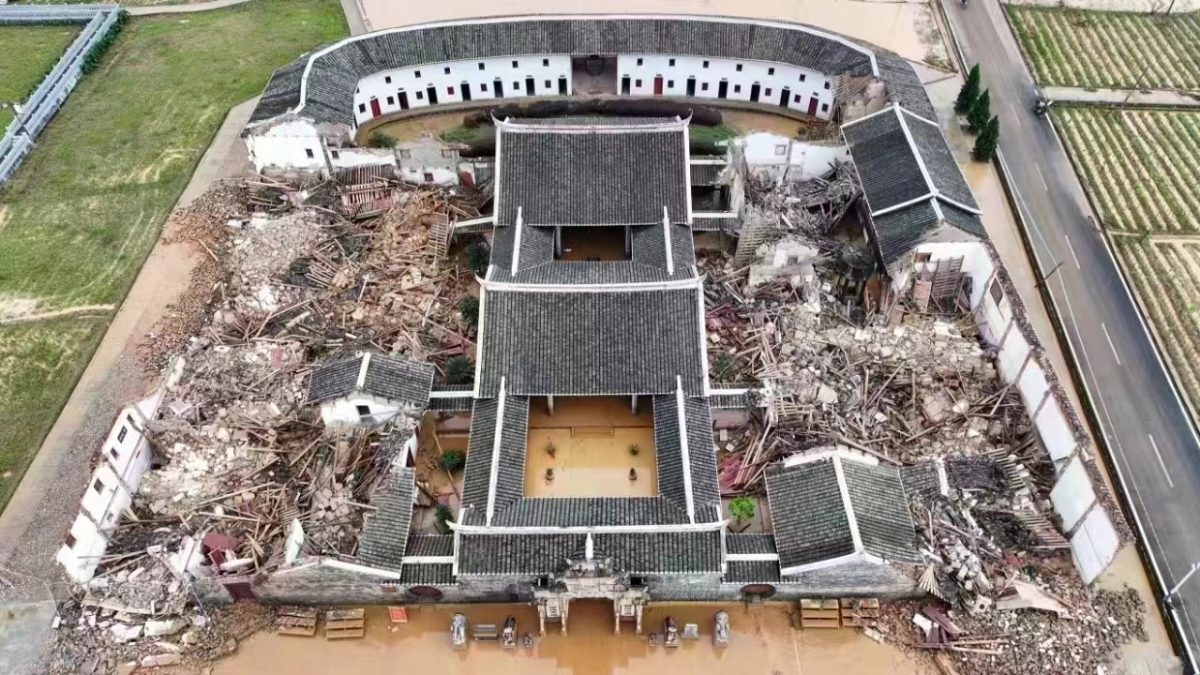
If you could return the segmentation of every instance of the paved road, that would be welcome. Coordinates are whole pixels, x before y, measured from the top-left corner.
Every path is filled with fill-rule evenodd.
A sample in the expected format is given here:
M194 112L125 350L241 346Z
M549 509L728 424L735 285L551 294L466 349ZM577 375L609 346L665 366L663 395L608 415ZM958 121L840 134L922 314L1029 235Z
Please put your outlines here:
M977 0L964 9L956 2L944 3L968 63L980 62L983 84L991 90L992 107L1001 120L1001 151L1018 194L1018 206L1030 227L1039 266L1048 273L1047 285L1063 322L1089 397L1094 401L1107 444L1166 587L1174 586L1200 557L1200 445L1188 415L1183 410L1100 233L1088 220L1094 217L1066 155L1047 120L1031 114L1034 84L999 5L993 0ZM1181 588L1181 609L1176 615L1187 643L1196 650L1200 615L1200 577L1199 573Z

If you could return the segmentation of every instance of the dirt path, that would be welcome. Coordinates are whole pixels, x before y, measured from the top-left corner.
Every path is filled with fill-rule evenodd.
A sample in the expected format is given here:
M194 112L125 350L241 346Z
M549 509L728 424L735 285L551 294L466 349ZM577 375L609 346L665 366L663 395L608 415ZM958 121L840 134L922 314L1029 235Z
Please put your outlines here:
M206 2L178 5L130 6L125 8L131 16L140 16L188 13L200 12L228 7L248 2L251 0L211 0Z

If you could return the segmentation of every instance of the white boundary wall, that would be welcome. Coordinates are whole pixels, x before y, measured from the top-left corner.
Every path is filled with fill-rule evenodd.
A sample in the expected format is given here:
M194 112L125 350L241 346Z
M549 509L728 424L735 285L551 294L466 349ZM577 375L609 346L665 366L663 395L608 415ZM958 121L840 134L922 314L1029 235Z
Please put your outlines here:
M963 272L969 275L973 281L970 302L983 340L997 350L997 367L1002 381L1015 387L1024 402L1042 445L1052 458L1058 479L1050 494L1054 510L1061 517L1063 530L1070 541L1075 563L1084 581L1090 584L1111 563L1121 546L1120 538L1108 514L1099 502L1081 452L1086 446L1077 436L1069 401L1063 400L1051 385L1052 373L1049 379L1025 333L1032 333L1020 309L1012 304L1008 292L998 278L999 264L984 243L931 243L918 246L914 252L930 253L929 265L942 259L963 257ZM897 287L903 287L909 275L897 275Z
M81 501L81 509L70 529L67 539L55 557L73 580L82 584L91 580L122 514L131 504L144 474L151 466L151 447L144 434L145 422L154 417L165 394L161 389L147 398L123 407L99 451L100 461L90 479Z
M0 142L0 186L9 179L32 148L37 137L62 106L82 76L82 64L87 54L118 20L121 9L116 5L82 5L52 6L0 6L0 25L52 23L87 23L84 28L51 71L42 81L7 128Z

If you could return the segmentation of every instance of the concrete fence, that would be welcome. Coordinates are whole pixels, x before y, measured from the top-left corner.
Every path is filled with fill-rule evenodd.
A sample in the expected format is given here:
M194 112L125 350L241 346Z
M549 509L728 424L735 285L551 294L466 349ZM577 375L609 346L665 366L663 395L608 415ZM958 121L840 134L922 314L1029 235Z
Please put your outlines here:
M1093 484L1100 477L1087 453L1087 437L1070 403L1057 383L1057 379L1042 355L1034 333L1024 314L1024 309L991 247L980 243L935 244L919 246L917 251L930 254L930 264L951 257L963 257L963 270L972 280L970 303L983 340L997 352L997 367L1001 380L1020 394L1041 444L1052 459L1058 477L1050 495L1053 508L1071 545L1074 561L1083 579L1090 584L1111 563L1121 546L1121 538Z
M35 140L62 106L81 77L83 63L88 53L108 32L119 19L121 9L115 5L94 5L79 5L0 6L0 25L12 25L82 23L86 25L55 66L25 102L0 139L0 186L7 182L34 145Z

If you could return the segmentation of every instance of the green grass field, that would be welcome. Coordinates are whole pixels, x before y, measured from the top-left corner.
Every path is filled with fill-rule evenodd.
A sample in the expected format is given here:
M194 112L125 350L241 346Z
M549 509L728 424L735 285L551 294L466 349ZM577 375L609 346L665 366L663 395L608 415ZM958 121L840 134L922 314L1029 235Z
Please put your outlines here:
M1006 4L1005 8L1019 40L1039 82L1044 85L1095 88L1132 88L1139 83L1142 89L1167 89L1200 90L1200 13L1178 14L1168 16L1027 6Z
M0 108L0 133L1 135L8 125L14 117L14 111L10 108Z
M248 4L185 16L132 17L97 71L85 76L12 181L0 191L0 303L35 301L40 312L84 304L120 303L158 236L163 223L229 108L260 93L272 71L316 46L340 38L348 32L338 0L257 0ZM0 346L0 474L0 507L6 502L94 349L103 321L73 321L4 328L0 340L13 331L29 348Z
M0 102L12 103L24 101L46 74L50 71L79 32L79 25L37 26L0 26L0 72Z

